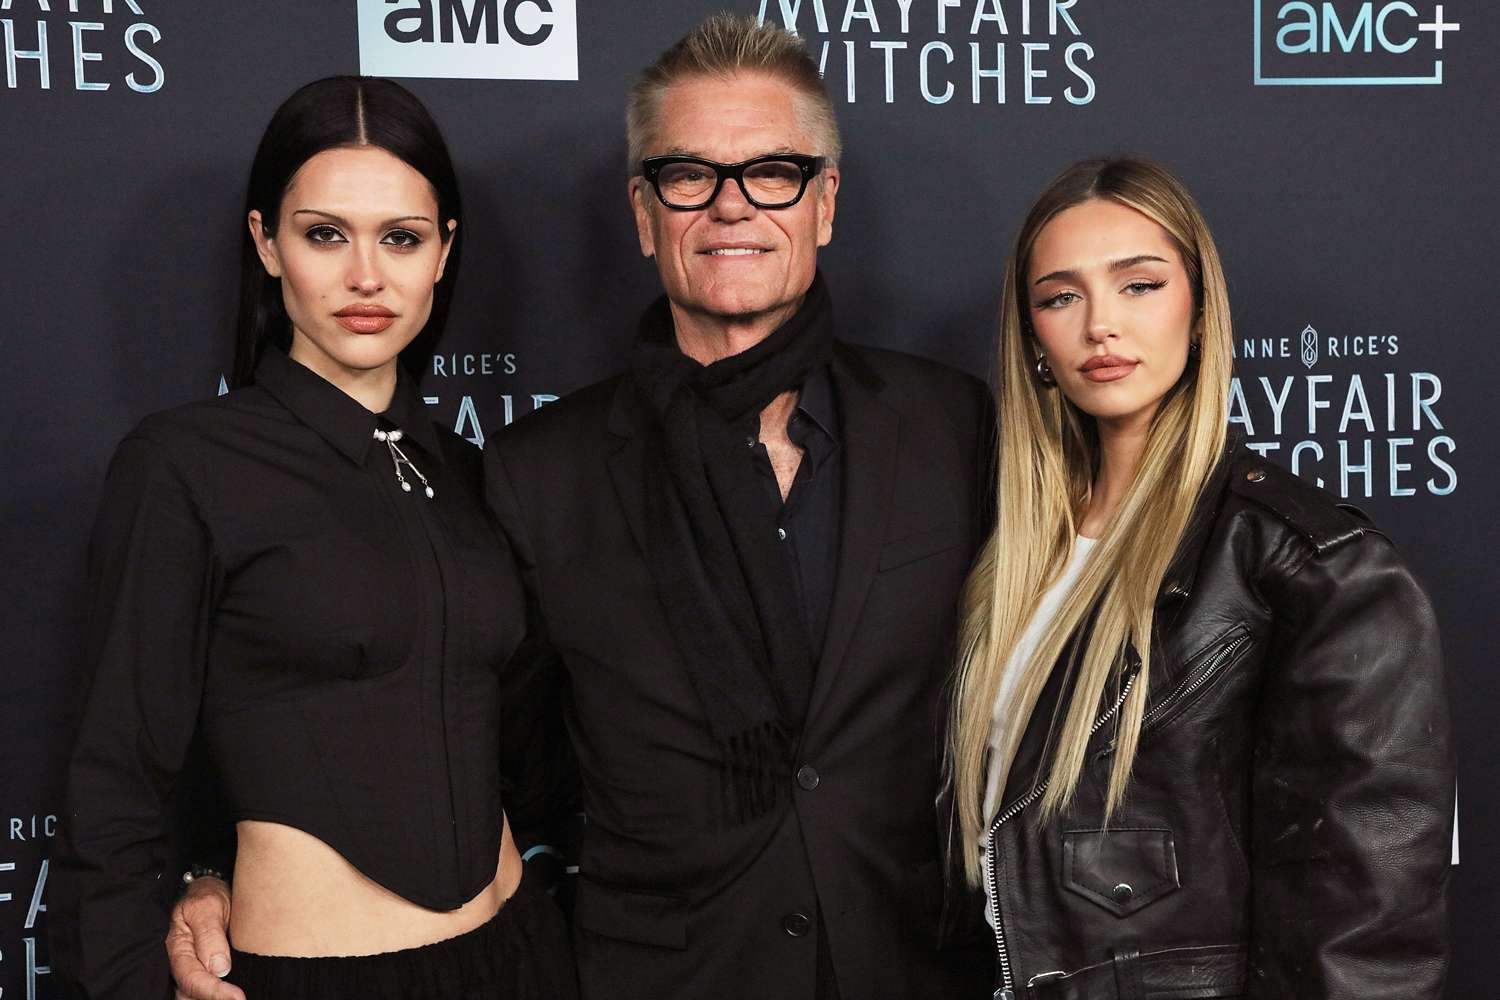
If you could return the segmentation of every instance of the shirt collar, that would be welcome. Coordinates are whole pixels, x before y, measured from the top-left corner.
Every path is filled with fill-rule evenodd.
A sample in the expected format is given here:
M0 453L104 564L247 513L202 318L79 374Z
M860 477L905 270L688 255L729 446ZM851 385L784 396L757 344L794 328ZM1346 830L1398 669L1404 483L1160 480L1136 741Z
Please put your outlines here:
M820 365L809 373L801 388L797 410L811 421L836 445L839 440L838 418L828 366Z
M441 463L443 459L435 429L407 373L398 367L398 378L390 407L381 414L372 413L351 397L307 367L291 359L279 349L267 348L257 364L254 382L275 398L298 419L352 461L363 465L373 441L373 433L382 417L402 430L405 438L421 447L429 457Z
M405 436L414 441L433 459L442 464L444 457L440 444L438 432L430 411L418 392L415 381L398 364L398 382L389 407L379 416L403 430Z

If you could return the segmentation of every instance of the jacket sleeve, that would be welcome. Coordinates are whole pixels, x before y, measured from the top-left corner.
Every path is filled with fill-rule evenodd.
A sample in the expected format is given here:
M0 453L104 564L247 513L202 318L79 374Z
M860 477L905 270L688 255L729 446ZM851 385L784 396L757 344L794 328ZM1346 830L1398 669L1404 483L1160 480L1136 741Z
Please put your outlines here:
M487 502L515 554L527 595L527 635L505 669L501 687L503 723L501 746L506 816L529 871L551 887L565 906L571 897L566 870L577 863L577 848L581 835L581 793L577 764L564 722L567 677L560 658L550 641L540 605L535 555L512 482L494 443L485 450L485 487Z
M1256 735L1251 809L1253 922L1246 996L1257 1000L1301 998L1440 1000L1448 960L1446 916L1455 769L1436 621L1428 600L1384 536L1368 530L1350 542L1310 557L1282 580L1265 585L1275 622Z
M176 881L165 868L173 859L174 790L196 727L206 657L207 621L216 575L209 535L186 482L158 443L138 433L122 443L111 465L89 548L88 588L89 612L85 638L88 679L76 742L68 764L65 812L51 879L52 965L60 977L80 984L91 997L142 1000L170 995L168 969L163 943Z

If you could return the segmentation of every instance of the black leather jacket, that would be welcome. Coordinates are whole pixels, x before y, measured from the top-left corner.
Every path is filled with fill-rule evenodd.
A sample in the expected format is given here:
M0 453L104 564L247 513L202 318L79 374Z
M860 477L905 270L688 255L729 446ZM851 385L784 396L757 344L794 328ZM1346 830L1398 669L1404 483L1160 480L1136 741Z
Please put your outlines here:
M995 998L1079 1000L1238 997L1272 1000L1439 998L1447 966L1446 903L1455 772L1436 625L1429 602L1388 541L1355 511L1241 447L1221 465L1160 593L1146 719L1127 797L1104 831L1102 806L1113 750L1109 723L1100 726L1074 802L1063 818L1038 828L1034 809L1046 771L1046 730L1063 683L1059 669L1032 718L990 835L999 917ZM984 905L973 893L953 892L949 901L974 932L991 933L978 919Z

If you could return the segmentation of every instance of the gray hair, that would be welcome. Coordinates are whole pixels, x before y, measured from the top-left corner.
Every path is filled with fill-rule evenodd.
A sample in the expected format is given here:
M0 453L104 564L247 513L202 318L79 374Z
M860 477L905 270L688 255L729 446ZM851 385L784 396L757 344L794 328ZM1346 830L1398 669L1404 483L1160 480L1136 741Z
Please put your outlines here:
M829 166L836 165L842 148L834 110L817 65L797 35L770 24L763 24L749 16L723 13L711 16L662 53L641 75L630 91L626 118L630 174L635 175L658 128L662 103L669 87L680 79L693 76L727 77L740 72L758 72L780 79L794 90L794 101L800 126L817 147L813 152L824 157Z

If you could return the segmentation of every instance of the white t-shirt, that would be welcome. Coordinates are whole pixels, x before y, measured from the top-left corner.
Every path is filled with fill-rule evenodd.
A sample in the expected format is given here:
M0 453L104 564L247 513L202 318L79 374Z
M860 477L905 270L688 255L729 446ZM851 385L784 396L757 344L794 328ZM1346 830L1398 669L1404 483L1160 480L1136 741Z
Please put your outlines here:
M999 808L1003 791L997 757L1000 737L1000 722L1010 711L1020 673L1034 654L1041 640L1052 623L1064 599L1079 575L1097 540L1079 535L1075 541L1070 558L1061 575L1041 598L1037 608L1007 662L993 711L994 724L990 744L990 757L984 801L985 824L991 824ZM993 901L988 881L986 881L986 920L993 925Z

